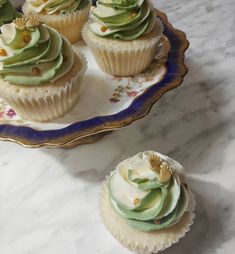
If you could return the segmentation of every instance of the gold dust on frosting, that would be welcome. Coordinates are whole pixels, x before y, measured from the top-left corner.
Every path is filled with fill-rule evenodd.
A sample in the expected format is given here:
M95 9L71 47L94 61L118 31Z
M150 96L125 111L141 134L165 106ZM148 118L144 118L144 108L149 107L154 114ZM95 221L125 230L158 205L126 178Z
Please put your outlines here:
M0 56L7 56L7 53L5 49L0 48Z
M135 198L134 201L134 205L138 205L140 203L140 199L139 198Z
M131 15L133 18L137 16L137 11L136 13L135 11L131 13Z
M41 72L39 68L35 67L32 69L32 73L36 76L40 75Z
M23 41L26 43L30 42L31 38L31 36L29 35L24 35L23 37Z
M100 28L102 32L105 32L109 29L105 26L101 26L101 28Z
M160 219L156 219L155 221L154 219L154 223L158 225L162 224L161 223L161 220Z

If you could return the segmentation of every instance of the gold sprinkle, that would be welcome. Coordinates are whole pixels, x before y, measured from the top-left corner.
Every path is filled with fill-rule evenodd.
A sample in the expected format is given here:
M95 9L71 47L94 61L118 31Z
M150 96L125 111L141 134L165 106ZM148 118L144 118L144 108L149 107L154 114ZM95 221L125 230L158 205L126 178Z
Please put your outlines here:
M158 225L162 224L161 223L161 220L160 219L156 219L155 221L154 219L154 223Z
M6 50L1 48L0 51L0 56L7 56L7 54Z
M31 40L31 36L29 35L25 35L23 36L23 40L25 43L29 43Z
M135 198L134 201L134 205L138 205L140 202L139 198Z
M102 32L106 32L108 28L105 26L101 26L101 30Z
M137 13L136 12L132 12L131 15L133 18L137 16Z
M37 76L41 73L40 69L36 67L35 66L32 70L32 73Z

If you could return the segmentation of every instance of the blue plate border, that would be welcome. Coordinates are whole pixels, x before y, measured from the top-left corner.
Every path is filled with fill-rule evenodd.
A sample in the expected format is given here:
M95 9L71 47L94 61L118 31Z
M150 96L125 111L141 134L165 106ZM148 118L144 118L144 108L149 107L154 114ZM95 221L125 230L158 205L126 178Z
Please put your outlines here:
M166 15L160 11L156 10L158 16L162 21L165 27L164 34L169 40L171 44L171 49L168 56L167 63L167 73L162 81L154 85L143 94L138 97L130 106L130 107L114 115L98 117L72 124L65 128L56 130L40 131L29 127L17 126L6 124L0 124L0 140L12 141L27 147L40 147L44 146L51 147L73 147L76 145L95 142L100 138L98 134L102 135L105 132L110 131L129 125L134 121L143 117L148 114L154 104L163 94L172 89L175 88L181 84L188 70L184 63L185 52L189 45L189 43L184 32L176 29L169 23Z

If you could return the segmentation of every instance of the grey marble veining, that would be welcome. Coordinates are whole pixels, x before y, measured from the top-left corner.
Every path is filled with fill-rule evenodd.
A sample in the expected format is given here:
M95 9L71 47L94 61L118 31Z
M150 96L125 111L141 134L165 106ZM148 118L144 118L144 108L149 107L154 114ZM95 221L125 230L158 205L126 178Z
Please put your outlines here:
M189 233L177 244L162 253L167 254L180 254L184 253L199 254L219 254L234 253L235 245L235 155L235 70L235 4L234 0L183 0L167 1L159 0L154 4L160 9L167 13L170 21L178 28L186 32L191 45L187 52L186 63L189 68L189 72L182 86L168 93L157 102L149 115L128 127L106 136L96 144L83 146L68 150L58 149L27 149L12 143L0 142L0 254L57 254L100 253L104 254L131 253L114 240L102 224L98 213L100 187L105 176L119 161L140 151L152 149L171 156L183 164L197 199L196 220Z

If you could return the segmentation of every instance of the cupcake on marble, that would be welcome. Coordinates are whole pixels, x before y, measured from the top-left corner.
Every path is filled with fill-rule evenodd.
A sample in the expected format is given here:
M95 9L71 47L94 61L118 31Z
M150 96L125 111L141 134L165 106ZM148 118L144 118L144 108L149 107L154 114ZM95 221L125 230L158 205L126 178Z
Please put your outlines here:
M12 5L9 0L0 0L0 26L2 26L4 24L12 22L12 21L18 17L22 16L18 13L16 11Z
M20 18L11 23L1 26L0 45L0 97L4 99L22 118L35 121L47 121L62 116L72 108L78 99L80 91L80 85L86 69L86 62L84 58L77 49L73 49L70 43L55 30L45 25L37 18Z
M55 29L64 36L72 43L78 41L81 37L81 30L85 22L87 21L91 6L91 0L46 0L48 1L40 0L26 0L22 7L23 12L26 16L30 17L35 16L40 18L43 22L49 26L53 27Z
M121 76L129 76L141 73L150 65L155 55L155 49L162 35L163 30L162 23L157 19L156 14L151 3L147 0L120 1L98 0L97 3L97 7L93 9L90 20L84 27L82 33L83 38L92 52L100 68L105 72L112 75Z
M193 223L195 202L194 197L186 182L183 172L183 168L179 163L172 159L159 153L150 151L138 153L138 154L121 162L110 175L104 183L101 196L101 216L105 225L112 235L127 248L138 253L155 253L164 249L179 241L190 228Z

